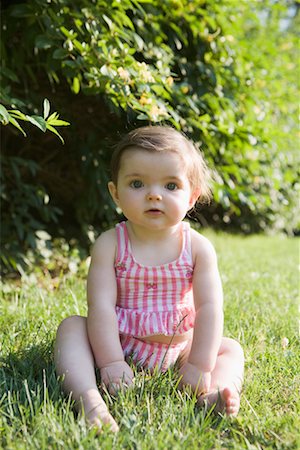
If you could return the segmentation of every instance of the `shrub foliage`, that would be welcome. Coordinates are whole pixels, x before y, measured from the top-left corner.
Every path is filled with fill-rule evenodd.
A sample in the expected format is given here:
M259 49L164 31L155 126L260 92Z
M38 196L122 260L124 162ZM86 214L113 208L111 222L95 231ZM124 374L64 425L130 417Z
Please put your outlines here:
M109 175L107 169L112 146L123 132L147 123L167 123L186 133L201 147L209 163L216 171L213 205L198 212L196 219L203 224L249 232L271 229L294 232L297 227L295 210L297 193L296 152L296 102L298 90L296 34L299 4L292 1L237 2L233 0L197 0L192 2L185 0L125 0L121 1L55 0L2 2L2 42L1 101L7 110L17 109L27 116L39 113L41 98L47 98L71 125L63 131L64 147L51 134L41 135L39 130L30 129L27 140L11 125L3 128L2 183L1 194L3 215L2 254L6 265L11 265L30 248L35 249L42 229L51 235L79 239L84 245L100 230L110 225L118 215L105 189Z

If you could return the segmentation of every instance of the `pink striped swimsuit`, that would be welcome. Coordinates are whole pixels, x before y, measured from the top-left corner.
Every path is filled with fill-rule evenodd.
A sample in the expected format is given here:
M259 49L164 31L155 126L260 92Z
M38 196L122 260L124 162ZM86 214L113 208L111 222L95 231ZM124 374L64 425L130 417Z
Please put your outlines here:
M188 340L175 344L166 344L144 341L139 338L160 334L171 336L183 334L193 328L195 315L192 288L193 266L189 223L182 221L182 228L183 240L181 254L175 261L158 266L145 266L137 262L132 254L126 223L122 222L116 226L117 240L117 252L115 267L118 291L116 310L118 320L121 343L125 357L131 356L134 362L141 365L145 368L152 369L156 366L163 371L174 364L187 345Z

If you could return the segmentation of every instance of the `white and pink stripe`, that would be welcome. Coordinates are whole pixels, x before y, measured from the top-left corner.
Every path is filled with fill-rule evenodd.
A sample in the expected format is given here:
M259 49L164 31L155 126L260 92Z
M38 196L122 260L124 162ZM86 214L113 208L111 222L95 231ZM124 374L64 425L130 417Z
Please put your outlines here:
M172 335L182 334L193 328L195 315L192 288L193 265L191 247L190 228L188 222L182 222L183 241L181 253L176 261L158 266L144 266L138 263L133 257L125 221L116 226L118 248L115 266L118 290L118 296L116 310L118 318L120 334L138 337L143 337L157 334Z
M167 370L170 366L174 365L181 353L182 354L188 343L187 340L178 344L166 344L151 342L145 342L137 338L131 336L121 335L120 338L125 358L130 358L137 366L141 366L146 369L153 371L156 367L163 372Z

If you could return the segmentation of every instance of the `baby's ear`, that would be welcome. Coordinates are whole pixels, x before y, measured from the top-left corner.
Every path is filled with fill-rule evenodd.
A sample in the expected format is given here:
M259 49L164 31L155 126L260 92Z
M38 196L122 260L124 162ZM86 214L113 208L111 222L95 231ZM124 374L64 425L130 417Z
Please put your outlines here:
M201 193L201 192L200 188L198 188L194 190L191 194L189 204L190 208L194 208L193 207L198 199Z
M108 184L108 188L111 196L116 205L119 206L119 200L117 188L115 184L111 181Z

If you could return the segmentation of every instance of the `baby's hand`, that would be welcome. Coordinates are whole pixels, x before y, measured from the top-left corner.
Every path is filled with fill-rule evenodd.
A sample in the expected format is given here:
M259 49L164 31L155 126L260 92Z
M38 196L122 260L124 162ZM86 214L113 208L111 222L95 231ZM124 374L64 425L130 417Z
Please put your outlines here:
M180 387L182 388L186 386L190 386L193 392L195 392L198 396L203 394L209 392L210 387L211 383L211 372L203 372L195 366L187 362L181 367L179 372L181 376Z
M114 394L123 387L129 387L133 385L133 379L134 377L133 372L129 365L124 361L116 361L100 369L101 379L102 381L108 389L111 394Z

